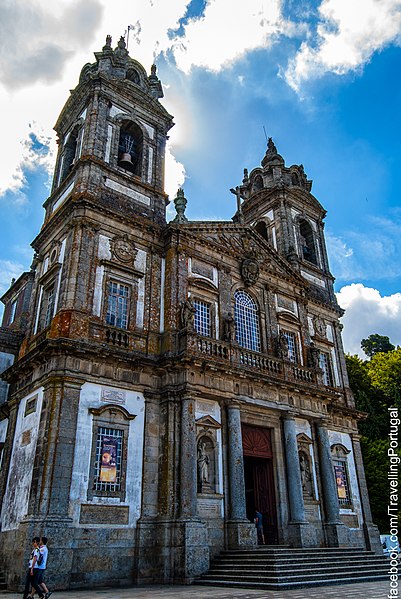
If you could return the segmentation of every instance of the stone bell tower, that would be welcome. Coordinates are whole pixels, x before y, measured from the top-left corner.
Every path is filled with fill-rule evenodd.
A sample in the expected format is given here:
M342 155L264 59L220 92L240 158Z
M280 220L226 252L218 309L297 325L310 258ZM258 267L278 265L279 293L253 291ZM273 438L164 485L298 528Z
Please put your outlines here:
M266 152L260 166L253 169L249 175L245 168L242 185L237 188L237 193L243 201L235 218L255 227L257 231L311 283L312 290L319 299L336 305L333 287L334 279L330 273L324 237L324 218L327 213L311 192L313 182L308 179L302 164L287 167L283 158L278 152L273 140L269 138Z
M132 558L135 528L141 508L142 461L145 405L144 391L151 377L134 361L156 353L160 326L156 310L160 303L162 240L167 196L164 190L165 143L174 121L158 100L164 95L153 64L149 77L142 66L129 56L123 37L113 51L109 35L101 52L95 53L96 62L84 65L78 83L63 108L55 126L59 145L51 194L44 203L45 221L32 245L36 253L31 272L32 286L27 322L18 357L7 373L9 414L0 486L2 548L13 558L3 560L9 586L18 587L31 537L40 533L52 539L52 556L59 569L53 572L53 584L61 588L97 579L132 580ZM88 524L90 528L88 546L101 546L102 527L124 527L115 533L115 542L108 552L109 559L122 564L111 575L91 562L84 577L74 579L73 544L86 554L82 561L91 560L91 549L85 550L80 531ZM102 449L111 437L116 462L112 482L101 480Z
M45 204L47 221L66 202L75 200L84 193L86 200L93 202L106 211L134 214L163 224L165 220L164 164L166 136L173 124L172 118L158 101L163 95L162 87L153 64L149 77L140 63L129 57L124 38L120 39L115 50L111 49L111 39L109 35L101 52L95 53L96 62L83 67L77 87L73 90L60 115L55 127L59 140L59 147L51 196Z

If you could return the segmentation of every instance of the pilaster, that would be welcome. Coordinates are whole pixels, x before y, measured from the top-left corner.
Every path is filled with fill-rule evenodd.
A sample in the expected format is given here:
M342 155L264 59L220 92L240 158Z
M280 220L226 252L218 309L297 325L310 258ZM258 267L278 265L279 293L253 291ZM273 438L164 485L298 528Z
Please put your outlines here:
M8 402L9 409L7 431L6 438L3 450L1 469L0 486L0 513L2 505L7 483L10 464L15 433L18 411L18 405L15 400ZM0 530L1 528L1 522L0 524Z
M373 523L364 468L360 443L360 436L356 434L351 435L353 448L353 452L356 465L357 474L363 517L363 529L367 549L373 551L378 555L382 555L382 546L380 540L379 528Z
M320 422L317 426L317 437L319 446L320 466L323 500L325 511L325 521L323 525L326 537L327 546L348 546L348 530L340 520L338 499L333 466L331 457L329 437L327 427Z

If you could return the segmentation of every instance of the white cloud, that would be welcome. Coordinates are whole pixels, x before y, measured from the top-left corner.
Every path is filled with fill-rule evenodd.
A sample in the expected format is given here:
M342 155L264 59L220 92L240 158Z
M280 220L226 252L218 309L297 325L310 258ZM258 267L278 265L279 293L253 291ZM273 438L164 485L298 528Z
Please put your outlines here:
M21 275L24 270L24 266L20 263L9 260L0 260L0 296L4 294L10 286L12 279L17 279Z
M338 280L344 281L397 279L400 275L401 269L401 256L399 250L399 240L401 236L401 213L397 210L392 210L389 218L369 215L362 219L361 223L365 232L363 233L353 230L345 230L341 237L333 235L328 229L326 239L331 270Z
M185 169L183 165L175 159L172 153L172 145L168 142L166 146L166 161L165 184L165 189L170 198L170 199L174 199L176 193L179 187L183 185L185 178Z
M16 89L25 87L37 81L48 83L59 79L66 61L76 52L76 48L89 45L93 42L95 32L100 22L102 7L98 0L88 0L84 3L80 1L60 0L51 4L44 0L5 0L0 5L0 80L7 89Z
M373 288L366 287L360 283L355 283L343 287L336 295L339 305L346 310L342 321L344 325L343 334L344 350L352 354L358 354L361 358L367 359L360 346L361 340L375 333L388 336L394 345L401 345L401 292L388 296L381 296L379 291Z
M173 53L179 68L188 73L193 66L205 67L211 70L218 71L241 57L247 52L260 48L266 48L270 46L280 33L290 34L295 30L295 25L287 22L283 19L281 10L282 0L250 0L233 4L232 0L210 0L207 4L202 17L190 20L185 27L185 32L183 37L176 38L173 47Z
M401 27L401 0L323 0L318 11L319 22L317 28L317 39L313 39L302 42L301 46L295 57L289 64L285 75L287 81L295 90L299 90L302 82L307 79L319 77L328 72L343 74L358 69L368 62L374 52L379 51L392 42L400 43Z
M0 125L2 136L7 142L0 145L0 197L9 191L16 195L12 198L17 204L27 200L21 191L26 183L26 171L45 166L51 174L56 146L55 136L52 129L59 113L68 96L68 91L77 85L81 67L88 62L94 62L93 51L98 51L104 46L106 34L112 34L114 47L130 23L136 23L136 19L140 19L140 28L130 33L130 54L144 64L149 71L155 56L170 45L168 30L177 26L179 18L184 15L188 0L175 0L167 3L162 0L138 0L134 6L130 0L117 0L113 3L103 0L72 1L66 0L50 3L46 0L5 0L0 8ZM31 152L30 135L33 130L36 135L49 137L50 153L45 157ZM167 168L177 171L178 165L169 161Z

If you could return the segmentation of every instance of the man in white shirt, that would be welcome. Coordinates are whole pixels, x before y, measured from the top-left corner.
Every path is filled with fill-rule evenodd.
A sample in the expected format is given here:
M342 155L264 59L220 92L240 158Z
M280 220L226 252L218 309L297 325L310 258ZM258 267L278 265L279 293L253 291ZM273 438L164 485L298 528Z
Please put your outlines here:
M37 583L41 589L42 593L44 592L44 598L48 599L52 593L48 589L46 585L43 580L45 571L47 566L48 553L47 542L47 537L42 536L40 539L38 550L39 548L39 555L34 567L35 579ZM35 593L31 593L31 599L33 599Z
M32 540L32 551L30 555L27 573L26 573L24 594L23 595L23 599L28 599L31 586L37 591L39 595L39 599L44 599L45 596L41 588L37 582L37 567L35 568L39 555L39 548L40 538L35 536Z

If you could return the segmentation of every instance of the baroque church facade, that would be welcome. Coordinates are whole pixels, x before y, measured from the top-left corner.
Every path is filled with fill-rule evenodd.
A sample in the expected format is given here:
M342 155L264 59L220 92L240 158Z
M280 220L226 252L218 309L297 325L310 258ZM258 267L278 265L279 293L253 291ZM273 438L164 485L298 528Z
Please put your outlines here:
M189 582L208 569L210 559L225 548L256 548L255 509L263 513L266 543L294 547L364 547L381 552L377 530L371 519L357 426L359 417L348 383L339 319L342 313L334 294L324 240L324 209L314 196L302 165L287 166L270 138L261 165L244 174L242 182L232 191L237 196L237 210L231 221L188 222L183 191L177 191L175 219L166 224L167 195L164 190L165 143L173 120L160 102L162 88L153 65L149 77L140 63L129 57L123 38L113 51L110 36L93 64L86 64L55 125L59 146L51 194L45 202L44 224L32 244L35 254L31 269L14 282L2 298L5 308L0 337L0 357L3 380L0 387L0 453L1 559L10 589L19 586L32 535L47 535L51 554L49 578L57 588L102 584Z

